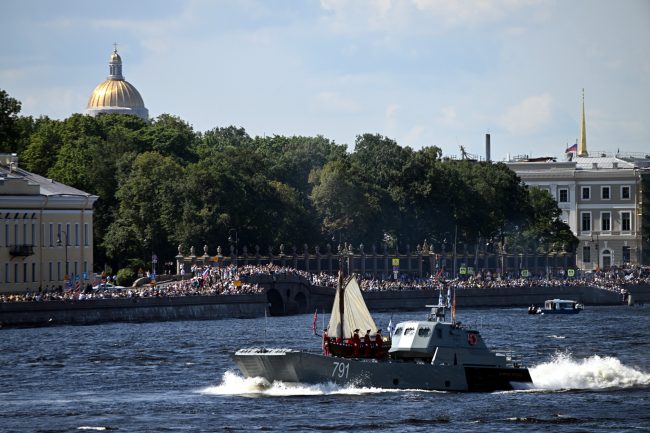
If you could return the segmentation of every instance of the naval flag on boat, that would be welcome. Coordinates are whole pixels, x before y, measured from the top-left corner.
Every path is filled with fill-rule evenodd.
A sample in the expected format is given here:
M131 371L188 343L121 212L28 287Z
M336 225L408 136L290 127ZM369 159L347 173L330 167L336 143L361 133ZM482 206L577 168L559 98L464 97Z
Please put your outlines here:
M317 310L316 308L314 314L313 318L312 331L312 335L316 335L316 331L317 317Z
M394 327L392 321L392 315L387 326L388 335L392 338L394 331Z

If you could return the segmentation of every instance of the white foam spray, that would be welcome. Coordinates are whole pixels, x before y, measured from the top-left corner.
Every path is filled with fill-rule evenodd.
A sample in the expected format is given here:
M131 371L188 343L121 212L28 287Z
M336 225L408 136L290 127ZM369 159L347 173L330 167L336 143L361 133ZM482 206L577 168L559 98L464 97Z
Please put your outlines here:
M535 389L553 390L574 389L598 389L625 388L650 385L650 374L634 368L623 365L616 357L603 357L596 355L580 360L573 359L571 354L563 353L557 355L549 362L530 368L530 372Z
M518 391L523 391L585 389L589 390L639 387L650 386L650 374L638 369L624 365L616 357L603 357L596 355L580 360L574 359L570 353L558 353L551 361L537 365L529 369L533 382L532 386L525 384L513 384ZM372 387L359 387L352 385L341 386L333 383L309 384L278 382L270 383L262 378L245 378L235 371L227 371L223 375L220 385L207 387L198 391L203 394L214 395L267 396L271 397L286 396L350 395L389 393L398 393L407 391L430 392L443 392L445 391L405 390L376 388Z
M404 390L377 388L371 387L359 387L352 385L343 386L332 383L312 384L290 383L278 381L271 383L262 378L244 378L237 373L230 371L224 373L221 384L209 387L198 391L203 394L220 395L279 396L345 395L375 394L386 393L404 392ZM438 391L421 391L424 392L440 392Z

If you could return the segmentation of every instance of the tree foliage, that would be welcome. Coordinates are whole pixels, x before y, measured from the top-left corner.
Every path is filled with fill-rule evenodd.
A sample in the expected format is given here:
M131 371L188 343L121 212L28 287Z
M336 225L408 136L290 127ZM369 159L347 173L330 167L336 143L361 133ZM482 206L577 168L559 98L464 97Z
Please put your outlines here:
M460 243L471 244L505 240L511 249L566 249L575 246L575 237L559 218L560 212L553 198L543 191L527 187L502 163L444 160L440 148L433 146L414 150L378 134L359 134L352 152L324 137L285 136L251 137L242 127L216 127L203 133L196 133L188 122L166 113L148 122L129 115L105 114L95 117L76 114L62 120L19 116L20 103L0 90L0 142L3 151L20 150L21 163L27 169L99 196L94 211L95 263L102 268L106 264L117 270L148 261L154 252L164 261L173 260L177 245L208 246L212 255L220 245L224 254L231 247L266 250L273 245L297 246L344 242L386 245L404 250L426 241L437 246L456 237Z

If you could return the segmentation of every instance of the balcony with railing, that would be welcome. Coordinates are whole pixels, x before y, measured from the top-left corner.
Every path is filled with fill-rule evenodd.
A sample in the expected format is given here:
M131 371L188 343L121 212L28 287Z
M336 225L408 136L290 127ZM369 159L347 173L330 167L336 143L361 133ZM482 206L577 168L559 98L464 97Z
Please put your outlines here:
M34 254L34 246L29 244L23 244L21 245L13 245L9 246L9 252L12 257L26 257Z

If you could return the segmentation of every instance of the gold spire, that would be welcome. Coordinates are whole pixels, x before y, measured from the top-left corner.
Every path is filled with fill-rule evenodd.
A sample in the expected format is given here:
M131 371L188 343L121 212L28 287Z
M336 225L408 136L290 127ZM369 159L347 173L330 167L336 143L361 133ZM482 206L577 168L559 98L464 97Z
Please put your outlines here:
M584 101L584 89L582 89L582 117L580 133L580 137L578 145L578 156L583 157L588 157L586 138L585 114Z

